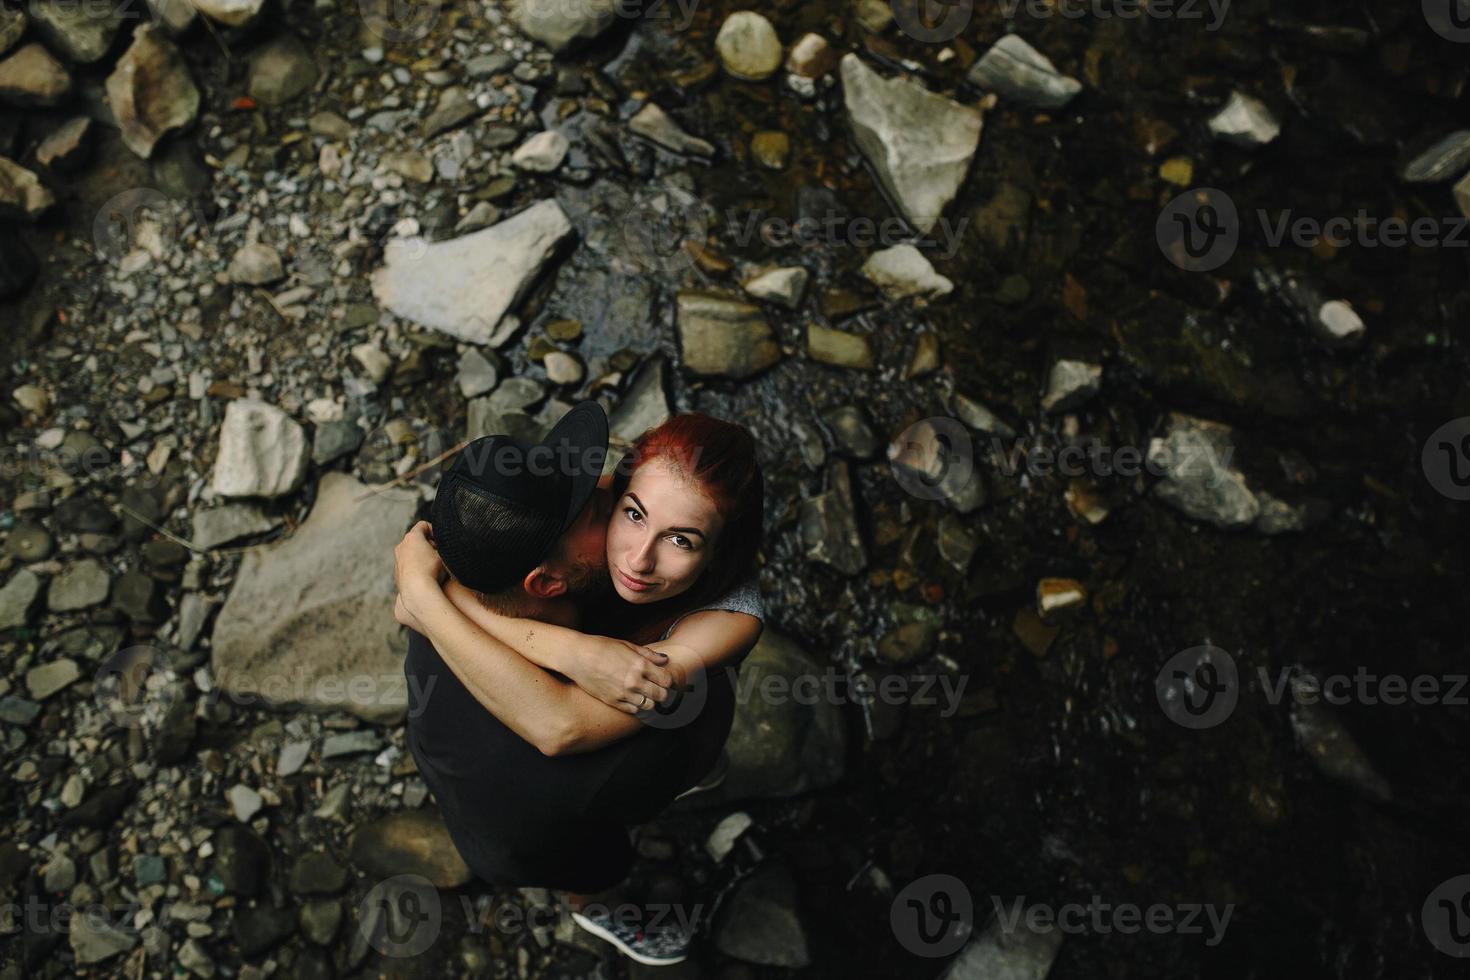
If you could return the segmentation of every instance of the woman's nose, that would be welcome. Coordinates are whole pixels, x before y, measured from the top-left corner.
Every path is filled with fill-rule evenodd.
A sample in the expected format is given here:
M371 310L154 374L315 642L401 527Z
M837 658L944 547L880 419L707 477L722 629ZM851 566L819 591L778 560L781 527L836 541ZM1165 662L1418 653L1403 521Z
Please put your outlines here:
M651 536L644 539L631 553L629 561L629 570L633 572L645 572L652 569L654 565L654 550L657 539Z

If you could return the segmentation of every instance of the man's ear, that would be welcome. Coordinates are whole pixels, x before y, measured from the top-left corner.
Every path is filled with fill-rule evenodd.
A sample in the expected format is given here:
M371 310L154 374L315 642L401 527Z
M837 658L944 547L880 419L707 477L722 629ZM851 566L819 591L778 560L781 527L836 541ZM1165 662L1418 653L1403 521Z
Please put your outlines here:
M530 571L523 581L523 588L526 594L538 599L553 599L565 594L568 590L565 582L561 577L549 572L543 564Z

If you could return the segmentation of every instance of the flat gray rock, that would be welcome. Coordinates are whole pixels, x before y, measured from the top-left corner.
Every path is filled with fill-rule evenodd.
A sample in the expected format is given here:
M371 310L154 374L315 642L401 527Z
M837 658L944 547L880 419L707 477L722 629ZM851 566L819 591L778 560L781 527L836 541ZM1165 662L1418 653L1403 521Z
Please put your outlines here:
M867 565L867 558L858 526L851 482L846 465L838 461L829 467L826 491L802 502L800 510L800 534L809 560L824 563L847 575L856 575Z
M138 943L137 934L112 926L104 915L86 914L86 910L79 910L78 914L69 917L69 942L77 963L82 966L99 963L129 951Z
M979 110L932 93L915 81L899 77L886 79L869 68L857 55L849 53L840 62L846 109L857 146L873 168L884 190L911 226L922 235L930 231L963 182L979 145L983 119Z
M196 548L210 550L247 537L268 532L281 524L283 519L267 515L256 505L240 503L227 503L220 506L195 511L193 515L191 541Z
M967 78L973 84L987 91L993 91L1009 101L1032 107L1049 109L1062 108L1082 90L1081 82L1059 72L1051 61L1017 35L1009 34L998 40L972 67Z
M785 864L769 863L740 882L722 912L715 936L716 945L722 953L746 962L785 968L803 968L811 962L804 929L800 919L796 884Z
M529 37L558 53L592 40L610 27L616 19L618 10L617 0L514 0L511 10L512 19L517 28Z
M630 131L651 141L674 153L703 157L713 157L716 148L710 143L686 132L660 107L649 101L629 120L628 127Z
M85 558L68 567L51 582L48 592L48 605L52 612L65 612L94 607L106 601L111 587L111 580L105 568L95 559Z
M1261 509L1259 501L1240 471L1230 466L1234 451L1231 428L1225 424L1177 413L1170 413L1165 436L1151 440L1148 455L1149 466L1164 474L1154 491L1160 498L1189 517L1226 529L1249 527L1258 517Z
M251 58L247 82L249 94L259 102L273 106L282 105L293 100L308 90L316 82L317 72L314 59L295 35L285 34L259 48Z
M737 298L701 291L683 291L678 294L678 326L683 366L694 374L742 379L762 371L778 362L783 357L773 333L760 308Z
M372 289L377 302L399 316L473 344L489 344L496 327L517 303L574 228L556 200L545 200L488 228L455 239L431 243L421 237L392 239L384 249L385 263L372 274Z
M108 104L121 130L124 143L141 158L149 158L158 142L169 132L185 127L193 122L199 110L200 94L179 51L157 26L146 23L135 32L133 41L105 83Z
M609 417L609 433L612 440L630 444L645 431L666 421L672 414L668 400L665 376L667 363L663 357L654 357L640 368L624 398Z
M387 724L401 720L407 706L401 631L394 617L393 550L412 520L417 497L412 491L396 489L371 494L368 487L344 473L324 474L311 512L290 539L244 556L233 588L216 621L213 636L212 670L222 690L282 704L297 704L324 710L346 710L365 720Z
M21 569L14 574L0 591L0 629L10 629L26 625L32 616L37 606L37 601L44 587L43 580L27 569Z

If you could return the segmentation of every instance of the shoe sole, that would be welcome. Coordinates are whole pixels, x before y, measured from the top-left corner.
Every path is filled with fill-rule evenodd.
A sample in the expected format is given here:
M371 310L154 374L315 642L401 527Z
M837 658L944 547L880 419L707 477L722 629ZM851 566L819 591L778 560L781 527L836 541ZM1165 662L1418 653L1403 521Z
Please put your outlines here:
M572 912L572 919L585 930L616 947L625 955L641 964L655 966L673 965L687 960L687 954L674 958L655 958L640 953L628 946L614 934L577 912Z

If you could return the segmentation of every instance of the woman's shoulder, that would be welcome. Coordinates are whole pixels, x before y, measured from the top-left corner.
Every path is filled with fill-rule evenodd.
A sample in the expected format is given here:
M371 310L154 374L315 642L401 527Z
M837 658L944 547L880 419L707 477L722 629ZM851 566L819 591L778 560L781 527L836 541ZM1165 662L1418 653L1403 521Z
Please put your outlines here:
M746 613L763 622L765 613L757 576L752 575L746 579L737 583L723 594L707 603L682 614L664 633L665 639L669 635L682 619L696 612L718 610Z

